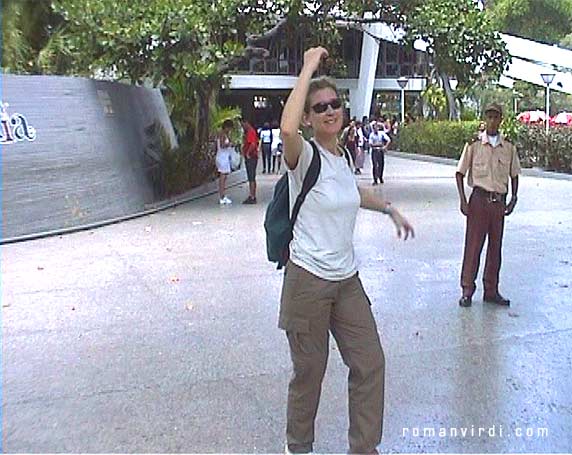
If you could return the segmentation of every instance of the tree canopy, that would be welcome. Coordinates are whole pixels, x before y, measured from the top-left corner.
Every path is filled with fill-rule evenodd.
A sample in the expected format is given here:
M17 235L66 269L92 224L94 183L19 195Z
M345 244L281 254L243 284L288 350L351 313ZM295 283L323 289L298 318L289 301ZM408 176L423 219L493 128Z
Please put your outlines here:
M572 34L572 0L496 0L492 6L488 9L488 13L492 19L495 26L500 30L507 33L550 44L558 44L568 35Z
M428 43L434 64L449 96L450 108L455 106L448 83L448 76L456 77L460 84L469 84L485 72L497 77L507 62L508 55L489 21L473 0L325 0L318 2L302 0L178 0L132 0L125 2L110 0L23 0L20 4L29 9L42 3L47 21L40 27L46 34L45 47L37 52L34 61L35 69L46 73L69 74L104 77L129 81L134 84L151 83L164 89L174 125L182 143L188 142L193 149L205 149L209 134L209 114L225 76L236 64L254 57L263 59L269 51L264 47L270 37L280 33L288 40L304 29L305 47L320 44L332 49L340 40L340 22L360 28L366 22L381 21L406 28L408 35L405 44L409 46L414 38L424 38ZM7 55L4 68L17 68L10 60L19 57Z
M411 43L417 39L423 39L428 45L427 50L432 56L436 72L443 84L448 100L450 118L458 118L456 104L449 85L449 77L455 77L461 88L470 86L485 75L496 80L502 73L510 60L504 43L485 14L481 11L473 0L425 0L418 5L406 20L407 41Z
M51 8L51 0L2 0L2 67L4 71L19 73L39 74L43 72L38 58L43 49L48 45L53 34L61 19Z

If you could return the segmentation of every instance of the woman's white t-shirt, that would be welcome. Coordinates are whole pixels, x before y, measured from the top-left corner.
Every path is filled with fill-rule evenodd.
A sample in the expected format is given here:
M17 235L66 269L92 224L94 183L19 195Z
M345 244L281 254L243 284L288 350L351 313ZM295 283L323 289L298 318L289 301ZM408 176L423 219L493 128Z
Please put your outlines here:
M356 273L357 269L353 245L353 236L356 218L360 203L360 197L356 181L345 157L332 154L316 142L321 158L321 170L315 186L311 189L302 205L293 229L293 239L290 245L290 261L323 279L334 281L339 281L348 278ZM313 156L312 144L304 140L302 150L296 168L288 171L289 185L290 215Z

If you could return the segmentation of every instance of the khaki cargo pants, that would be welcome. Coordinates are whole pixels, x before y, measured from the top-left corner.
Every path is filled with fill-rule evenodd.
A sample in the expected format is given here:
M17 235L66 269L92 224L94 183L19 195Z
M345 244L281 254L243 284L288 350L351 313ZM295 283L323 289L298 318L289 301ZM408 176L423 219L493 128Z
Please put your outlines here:
M357 274L345 280L336 282L321 279L289 261L286 268L281 299L279 327L287 332L293 366L293 373L289 384L287 408L287 444L290 452L301 453L312 451L314 439L314 424L319 402L323 377L325 373L329 350L329 331L334 336L344 362L349 368L349 453L376 453L376 446L381 442L383 413L385 359L368 299Z

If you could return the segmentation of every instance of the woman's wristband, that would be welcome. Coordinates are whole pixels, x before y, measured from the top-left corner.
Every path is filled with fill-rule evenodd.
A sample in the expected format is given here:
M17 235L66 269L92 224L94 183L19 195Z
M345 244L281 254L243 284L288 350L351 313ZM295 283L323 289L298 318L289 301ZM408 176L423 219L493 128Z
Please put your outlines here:
M381 212L382 213L386 215L391 215L393 213L393 209L391 208L390 204L387 204L385 207L380 210Z

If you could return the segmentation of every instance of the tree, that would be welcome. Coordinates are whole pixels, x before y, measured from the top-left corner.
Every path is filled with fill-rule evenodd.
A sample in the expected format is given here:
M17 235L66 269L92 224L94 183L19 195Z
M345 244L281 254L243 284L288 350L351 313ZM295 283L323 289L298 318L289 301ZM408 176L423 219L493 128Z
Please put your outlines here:
M570 33L564 37L560 42L559 45L564 48L571 50L572 50L572 33Z
M7 72L39 74L43 72L39 64L39 56L42 49L49 45L50 38L62 20L51 11L51 0L3 0L2 5L2 69Z
M456 78L460 87L466 87L485 77L497 79L510 62L510 57L501 38L484 12L480 10L474 0L425 0L419 4L406 20L406 43L412 44L416 39L423 39L428 45L427 50L432 58L436 77L441 83L446 93L449 109L449 119L458 119L458 112L455 99L449 81L450 76Z
M534 40L551 44L557 44L567 35L572 33L572 0L497 0L488 12L495 26L503 32Z
M68 53L73 56L72 74L91 76L97 73L115 79L126 79L135 85L147 82L165 89L172 120L182 144L187 144L195 151L203 150L207 146L210 131L209 114L225 76L232 68L246 59L266 57L269 51L260 46L277 33L285 33L287 37L302 29L307 29L308 45L321 44L332 47L340 37L334 19L345 8L357 8L358 15L365 4L355 0L346 1L328 0L318 3L295 0L254 1L250 0L172 0L131 0L127 3L110 0L54 0L54 9L65 21L63 31ZM389 1L384 2L368 1L368 5L376 10L379 17L396 19L398 15Z
M245 56L264 55L265 50L247 44L246 30L256 33L272 27L281 8L281 2L276 2L259 9L255 3L243 0L228 0L213 2L209 0L134 0L124 3L113 0L54 0L54 9L65 19L65 34L68 48L73 56L73 74L89 76L98 73L114 79L128 80L133 84L149 83L165 90L172 120L182 145L200 154L208 146L210 129L209 114L228 68Z
M210 112L225 77L231 69L243 61L268 56L266 46L270 38L280 33L288 40L303 30L306 37L305 46L320 44L332 49L339 41L340 20L358 27L362 23L383 21L396 26L410 25L409 30L416 36L428 38L445 86L450 94L446 72L468 82L478 69L494 74L503 55L495 36L482 24L483 16L478 15L471 0L464 0L462 9L452 0L429 0L429 5L447 3L438 10L440 23L460 21L464 26L436 29L435 34L430 26L422 28L417 16L430 17L424 2L417 0L325 0L318 2L303 0L188 0L131 0L127 2L112 0L53 0L53 11L63 24L50 35L51 51L43 50L39 59L43 71L90 76L97 75L119 80L127 80L134 84L149 83L164 90L173 123L181 145L200 155L207 149L210 133ZM469 37L449 47L444 38L447 30L458 36L466 33ZM464 63L471 68L462 69Z

